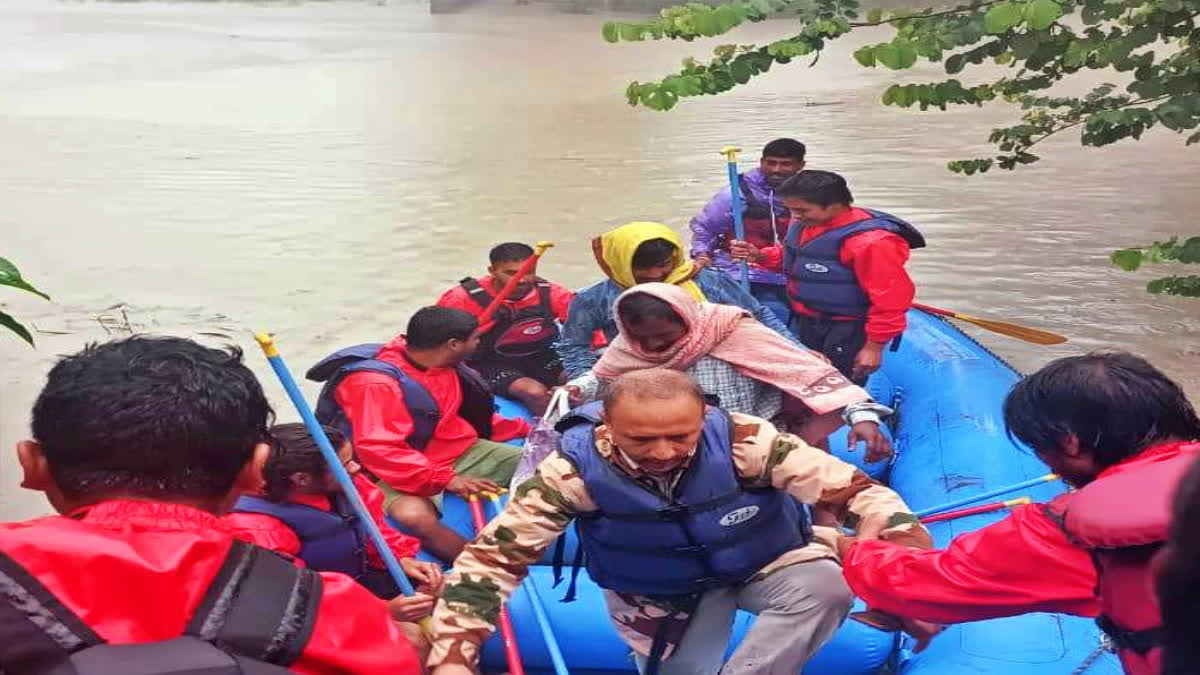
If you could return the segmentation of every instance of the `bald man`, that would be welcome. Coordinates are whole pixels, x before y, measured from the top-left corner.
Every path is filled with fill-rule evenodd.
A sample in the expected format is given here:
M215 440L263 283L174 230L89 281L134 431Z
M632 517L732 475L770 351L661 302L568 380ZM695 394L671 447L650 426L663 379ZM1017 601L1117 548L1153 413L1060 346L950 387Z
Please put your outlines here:
M497 609L570 522L577 519L589 577L605 590L608 609L621 636L635 653L642 673L701 675L795 674L846 618L852 598L830 545L835 533L811 526L797 501L822 506L857 524L859 537L880 538L929 548L929 535L897 495L856 469L792 435L781 434L767 421L706 406L701 388L683 372L648 368L613 379L602 401L578 408L561 421L562 444L515 493L508 505L456 560L435 613L430 662L435 675L468 675L478 660L480 643L494 630ZM761 615L726 665L721 666L735 611L740 608Z

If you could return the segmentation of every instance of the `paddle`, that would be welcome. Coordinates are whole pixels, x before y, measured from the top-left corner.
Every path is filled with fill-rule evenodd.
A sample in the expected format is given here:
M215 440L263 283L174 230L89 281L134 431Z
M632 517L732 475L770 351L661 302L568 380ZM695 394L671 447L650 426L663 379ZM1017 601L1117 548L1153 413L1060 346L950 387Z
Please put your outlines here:
M1016 338L1030 343L1042 345L1050 345L1064 343L1069 339L1064 336L1007 322L981 318L913 302L913 307L931 314L952 318L970 323L990 331Z
M526 259L522 265L503 287L493 300L478 317L479 327L475 333L482 335L492 328L494 324L490 319L500 306L513 292L522 279L536 266L538 260L546 250L554 246L553 242L545 241L538 241L534 247L534 253L530 258Z
M500 606L498 622L501 634L508 666L508 675L525 675L525 673L516 641L515 631L506 607ZM468 501L477 537L487 525L479 493L468 495Z
M359 524L363 526L390 574L404 596L414 596L414 589L361 498L350 476L296 383L288 367L279 353L270 334L259 333L254 336L312 437L317 443L323 457L359 520ZM431 625L428 617L419 622L427 634Z
M569 675L569 671L538 591L533 578L527 578L522 585L529 594L530 602L537 622L541 630L556 675ZM499 495L492 493L485 494L491 502L498 516L502 509L502 505Z
M950 520L973 515L992 512L1032 503L1031 497L1024 496L1018 498L937 514L925 517L920 519L922 523L930 523Z
M968 504L1044 483L1052 482L1059 479L1058 475L1051 473L1043 476L994 490L989 491L918 511L914 515L921 518L937 513L944 512Z
M738 175L737 156L741 149L734 146L726 146L719 152L726 158L731 198L731 210L734 222L735 239L743 242L745 235L743 219L743 207L741 201L741 194L740 183ZM749 261L742 259L741 264L741 284L744 290L749 290Z

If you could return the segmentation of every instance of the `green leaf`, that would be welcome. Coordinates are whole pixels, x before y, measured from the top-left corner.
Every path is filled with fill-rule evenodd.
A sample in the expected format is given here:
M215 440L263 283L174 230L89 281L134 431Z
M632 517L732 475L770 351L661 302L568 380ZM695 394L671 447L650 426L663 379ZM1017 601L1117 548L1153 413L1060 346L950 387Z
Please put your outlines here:
M908 68L915 64L917 57L915 46L908 40L897 38L893 42L876 45L873 50L873 54L876 61L890 69L897 70Z
M873 46L868 45L860 48L853 53L854 58L864 67L874 67L876 63Z
M1028 27L1034 30L1043 30L1049 27L1062 16L1062 7L1053 0L1032 0L1024 6L1023 17Z
M718 34L722 34L739 25L743 21L743 16L741 12L730 5L724 5L717 8L713 13L714 18L718 30Z
M27 342L30 346L34 346L34 342L32 336L24 326L7 313L0 311L0 325L7 328Z
M1141 249L1121 249L1113 252L1110 256L1110 261L1118 267L1128 272L1136 271L1142 265L1143 255Z
M1003 2L991 7L984 16L984 23L986 31L991 34L1003 33L1015 27L1023 20L1023 6L1012 2Z
M39 290L24 280L16 266L7 259L0 257L0 286L6 286L16 288L30 292L40 296L49 301L51 297Z
M962 54L954 54L946 59L945 64L945 71L949 74L955 74L961 72L965 66L966 60Z
M641 30L638 25L629 23L620 23L616 25L620 39L627 41L639 41L641 38Z
M619 38L618 28L615 22L606 22L602 28L602 35L605 42L614 43L618 42Z

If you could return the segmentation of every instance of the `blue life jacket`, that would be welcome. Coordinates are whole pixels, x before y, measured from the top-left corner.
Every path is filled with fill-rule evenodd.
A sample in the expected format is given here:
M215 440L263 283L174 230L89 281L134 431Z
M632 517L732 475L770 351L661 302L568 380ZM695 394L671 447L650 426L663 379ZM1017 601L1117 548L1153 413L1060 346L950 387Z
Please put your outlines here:
M307 379L325 383L318 399L315 415L322 424L338 428L347 439L354 439L352 428L335 396L336 388L346 376L356 372L372 372L384 374L394 379L400 387L414 427L406 440L410 447L423 451L431 438L442 415L436 403L425 387L410 377L400 368L376 357L384 345L379 343L367 343L344 348L328 356L310 368L306 374ZM457 369L462 387L463 401L458 413L467 420L482 438L490 438L492 431L491 419L495 406L491 391L476 371L465 365L459 365Z
M798 244L803 225L799 223L792 223L784 240L785 248L784 271L788 278L787 291L790 300L808 309L832 316L866 318L870 306L869 299L861 287L853 270L840 262L840 254L843 243L849 237L872 230L883 230L901 235L912 249L925 247L925 239L912 225L892 215L880 211L866 210L874 217L831 230L802 245Z
M240 496L233 508L233 512L264 514L279 519L296 533L302 545L298 555L310 569L322 572L340 572L357 579L362 578L367 570L366 544L369 539L364 526L344 496L339 493L332 501L333 510L328 511L301 504L285 502L274 502L260 496L246 495Z
M638 483L596 452L593 431L600 422L601 403L591 403L574 411L557 426L564 431L560 452L575 466L598 510L577 516L577 527L589 574L599 586L613 591L655 596L682 596L742 582L787 551L804 547L812 537L806 516L789 494L773 489L744 488L732 460L732 423L725 411L712 407L707 410L701 440L688 468L669 499Z

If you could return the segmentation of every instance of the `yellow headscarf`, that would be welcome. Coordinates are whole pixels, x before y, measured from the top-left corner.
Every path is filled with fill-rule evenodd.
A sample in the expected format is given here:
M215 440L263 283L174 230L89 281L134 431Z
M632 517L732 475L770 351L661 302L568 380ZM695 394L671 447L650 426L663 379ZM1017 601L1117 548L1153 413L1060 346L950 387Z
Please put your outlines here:
M675 266L666 278L665 283L678 285L698 301L703 302L707 300L700 288L692 279L698 271L690 260L685 257L682 238L665 224L649 222L631 222L603 234L593 239L593 251L600 267L609 278L624 289L638 284L633 275L632 261L637 248L644 242L655 239L664 239L672 243L676 248Z

